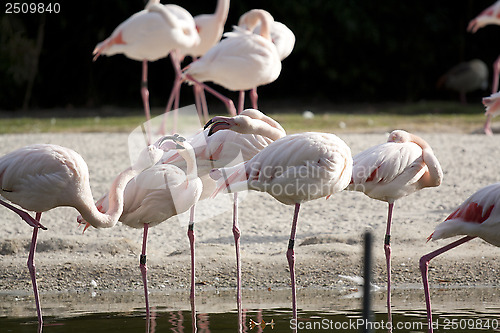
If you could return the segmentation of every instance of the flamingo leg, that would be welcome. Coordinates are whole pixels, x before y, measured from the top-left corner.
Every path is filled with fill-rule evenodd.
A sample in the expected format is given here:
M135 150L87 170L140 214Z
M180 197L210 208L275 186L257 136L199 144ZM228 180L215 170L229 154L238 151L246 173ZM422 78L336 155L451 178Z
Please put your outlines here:
M195 208L194 204L191 208L190 213L190 222L189 222L187 235L189 239L190 243L191 261L191 283L190 298L192 302L194 302L195 296L195 249L194 245L195 241L194 228Z
M148 320L150 316L149 299L148 295L147 278L146 254L146 248L148 231L149 225L146 223L144 223L143 236L142 252L140 258L140 268L142 276L145 297L146 311L146 316Z
M188 80L200 86L223 102L231 115L234 116L236 115L236 110L234 104L232 100L224 96L205 84L195 79L190 75L186 73L185 78Z
M149 121L151 117L150 115L149 94L147 77L148 69L148 62L147 60L143 60L142 65L142 71L141 90L141 94L143 102L145 115L146 119L147 128L146 129L148 137L148 144L149 144L151 140L150 133L150 123Z
M391 233L391 229L393 209L394 203L389 203L388 208L388 217L387 222L386 233L384 241L384 249L386 261L387 273L387 303L388 319L388 323L392 323L391 299L391 252L392 252L390 243ZM390 333L392 330L389 328L393 325L388 325Z
M43 321L40 303L39 293L36 278L36 272L34 260L36 250L38 230L38 226L33 228L32 238L27 264L31 277L34 295L37 313L39 327L42 327ZM41 213L36 212L36 221L40 221L41 217Z
M176 132L178 114L179 102L180 91L182 82L183 82L181 69L180 66L180 61L177 53L175 50L170 53L170 57L175 73L175 77L169 98L162 121L160 126L159 133L162 135L166 134L165 132L166 122L169 114L173 106L174 114L172 134Z
M238 217L238 197L237 193L234 193L233 210L233 234L235 242L236 257L237 269L237 303L238 315L239 333L242 329L242 306L241 283L241 268L240 245L240 239L241 233L239 228Z
M11 210L17 214L29 225L35 228L40 228L44 230L48 229L42 225L39 221L39 220L35 219L32 217L26 212L13 206L8 203L3 201L4 200L0 200L0 204Z
M490 136L493 135L492 128L491 130L491 125L492 115L490 114L488 114L484 125L484 130L485 134Z
M245 91L241 90L243 91L239 91L238 107L237 112L238 116L242 112L244 108L245 92Z
M500 55L495 61L493 65L493 72L494 70L493 76L492 89L492 93L494 93L498 92L499 81L500 65Z
M300 204L295 204L295 208L292 225L290 237L288 246L287 255L288 262L291 280L292 294L292 303L293 319L297 320L297 311L296 292L295 269L295 259L294 246L296 233L296 229L298 217L300 206Z
M434 251L421 257L419 264L422 278L426 303L427 316L428 330L429 333L433 332L432 318L432 314L430 296L428 278L428 267L430 260L439 255L468 241L476 237L466 236L462 238L445 246Z
M258 109L258 102L257 104L258 99L257 88L252 88L250 92L250 98L252 102L252 108L257 109Z
M200 97L203 111L204 123L205 123L210 119L209 116L207 103L205 94L204 89L200 89Z

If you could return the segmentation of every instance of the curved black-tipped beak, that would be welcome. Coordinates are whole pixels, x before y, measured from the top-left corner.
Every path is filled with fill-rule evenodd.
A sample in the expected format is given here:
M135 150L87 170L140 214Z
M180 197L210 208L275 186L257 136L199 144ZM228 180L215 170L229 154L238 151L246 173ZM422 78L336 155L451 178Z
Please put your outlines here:
M208 128L214 121L214 118L210 119L204 126L204 130Z

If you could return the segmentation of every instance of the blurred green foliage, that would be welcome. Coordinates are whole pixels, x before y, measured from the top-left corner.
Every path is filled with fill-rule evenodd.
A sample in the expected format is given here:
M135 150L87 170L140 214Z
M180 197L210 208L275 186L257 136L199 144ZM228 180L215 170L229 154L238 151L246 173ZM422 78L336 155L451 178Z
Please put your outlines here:
M473 34L466 32L467 23L494 0L420 1L321 0L255 1L232 0L225 31L229 31L243 13L252 8L263 8L272 13L276 20L284 23L293 30L296 36L296 45L291 55L283 61L283 69L277 81L259 89L260 99L297 99L308 102L324 101L347 103L395 101L406 102L433 99L456 99L456 94L435 90L435 84L440 75L459 62L479 57L490 66L500 53L500 45L493 43L500 34L500 27L488 26ZM39 30L43 27L43 44L36 68L29 108L78 107L98 107L108 105L127 107L141 107L140 86L141 64L120 55L100 58L92 63L92 51L96 44L110 35L116 26L134 13L144 8L144 0L122 1L115 0L91 1L77 3L61 2L61 13L45 13L45 24L41 26L42 14L5 14L5 7L0 16L0 110L17 110L21 108L26 97L30 73L37 57L36 46ZM169 58L149 64L149 85L152 105L165 105L174 78ZM214 12L216 0L198 1L171 1L184 7L194 15ZM180 104L185 105L193 103L191 88L183 88ZM470 102L478 102L487 92L472 93ZM217 90L235 97L220 87L214 85Z

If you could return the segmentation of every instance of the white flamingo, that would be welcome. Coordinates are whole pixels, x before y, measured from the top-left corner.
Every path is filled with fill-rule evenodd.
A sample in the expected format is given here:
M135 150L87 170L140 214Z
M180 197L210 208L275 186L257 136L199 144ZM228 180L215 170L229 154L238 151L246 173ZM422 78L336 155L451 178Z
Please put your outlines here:
M233 167L216 169L211 172L211 176L218 181L219 186L215 194L225 189L231 192L238 192L250 189L257 191L266 192L282 203L289 205L295 205L295 209L287 254L292 286L292 300L293 318L297 319L294 246L299 209L301 204L308 201L329 196L346 188L351 178L352 170L352 160L350 148L336 135L325 133L309 132L289 135L275 141L248 161L239 164Z
M270 35L272 43L276 46L280 61L282 61L290 55L293 50L295 43L295 34L284 24L277 21L273 21L270 30ZM234 27L235 31L240 31L240 29L249 30L258 35L261 33L261 22L252 22L252 11L249 11L242 15L238 22L238 26ZM250 92L250 96L252 103L252 107L257 109L258 107L257 99L258 101L257 87L253 87Z
M472 195L441 223L436 228L433 234L429 236L428 240L436 240L448 238L460 235L466 236L421 257L420 262L420 267L424 289L426 303L428 326L428 332L433 332L432 314L430 297L428 279L428 267L430 260L441 254L466 242L478 237L491 244L500 247L500 183L496 183L482 188Z
M95 61L101 55L111 56L117 54L123 54L128 58L143 62L141 90L146 119L150 121L149 92L147 86L147 61L155 61L170 55L177 78L181 75L179 53L200 43L200 38L197 32L194 20L190 13L180 6L170 4L162 5L159 0L150 0L146 5L145 9L133 15L119 25L108 38L97 44L93 52Z
M279 123L270 117L255 109L246 109L240 115L233 117L214 117L206 124L205 129L188 140L194 148L197 161L198 173L203 182L203 191L200 200L210 197L215 189L215 182L207 175L214 168L219 168L232 165L240 158L244 161L249 160L271 143L287 134ZM237 259L237 281L240 281L241 271L239 257L239 244L240 232L238 224L237 197L235 192L233 206L233 234L235 238L235 243ZM162 163L172 163L184 169L186 164L176 151L167 151L162 159ZM190 240L192 256L192 262L194 263L194 219L192 216L188 231L188 235ZM241 284L238 284L237 289L238 310L241 311ZM192 273L191 294L194 298L194 264L192 266Z
M420 137L402 130L396 130L391 133L386 143L376 145L354 156L352 180L347 189L362 192L371 198L388 202L388 215L384 247L387 269L387 297L388 319L392 323L391 308L391 247L390 242L393 207L396 200L411 194L423 188L439 186L442 182L443 174L440 164L428 143Z
M263 10L252 10L248 17L248 24L253 26L260 22L261 26L260 36L247 31L227 32L224 38L201 57L187 66L183 73L188 81L199 84L208 89L202 82L213 82L231 91L240 91L240 101L238 105L238 114L243 110L242 97L245 90L249 90L259 86L271 83L277 79L281 71L281 62L276 47L272 42L270 32L273 19L269 13ZM233 104L229 99L220 97L229 108Z
M136 228L143 228L143 237L142 250L140 258L140 266L143 282L146 306L146 313L149 318L149 302L147 282L146 247L149 228L166 221L172 217L185 212L194 206L199 199L202 192L202 181L198 178L195 154L192 146L181 137L177 136L166 136L161 139L162 141L171 140L175 143L175 149L185 161L187 167L185 171L172 164L157 164L139 174L127 183L124 192L123 212L118 220L129 227ZM109 204L109 195L107 194L100 199L95 204L100 211L107 211ZM79 224L87 223L80 215L78 219ZM164 150L171 142L167 142L161 146Z
M79 211L91 225L97 228L108 228L115 225L123 210L123 191L128 181L143 170L153 165L161 158L163 151L154 146L150 146L141 152L136 163L118 175L112 184L110 190L110 205L105 212L98 211L94 204L89 182L88 166L80 155L71 149L51 144L37 144L18 149L0 157L0 194L4 198L28 211L36 211L36 219L32 218L28 213L0 199L0 204L10 209L16 213L33 228L32 240L27 264L30 272L33 288L39 325L43 323L36 278L34 259L39 228L47 229L40 224L41 214L56 207L67 206L73 207Z

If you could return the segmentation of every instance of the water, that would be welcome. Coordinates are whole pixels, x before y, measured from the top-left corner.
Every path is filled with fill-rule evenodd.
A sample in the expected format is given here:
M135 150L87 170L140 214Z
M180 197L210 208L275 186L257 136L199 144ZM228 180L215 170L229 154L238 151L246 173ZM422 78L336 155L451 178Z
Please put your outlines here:
M166 293L156 292L151 294L152 316L150 323L146 321L142 296L139 292L88 294L42 294L42 306L44 314L43 333L76 332L118 332L122 333L137 332L155 333L164 332L237 332L238 318L233 291L201 291L197 297L195 313L191 308L187 293ZM299 290L299 318L297 323L291 321L291 312L289 304L289 290L271 291L244 291L242 324L244 332L292 332L295 326L299 332L360 332L360 298L346 298L347 293L330 290ZM500 328L500 309L497 303L496 289L492 288L433 289L432 294L435 332L485 332ZM427 332L426 313L421 288L394 290L393 305L393 322L396 327L395 332ZM31 295L17 295L5 293L0 295L0 332L37 332L36 315ZM386 332L385 292L381 291L374 294L374 314L371 323L374 332ZM263 328L262 321L267 324Z

